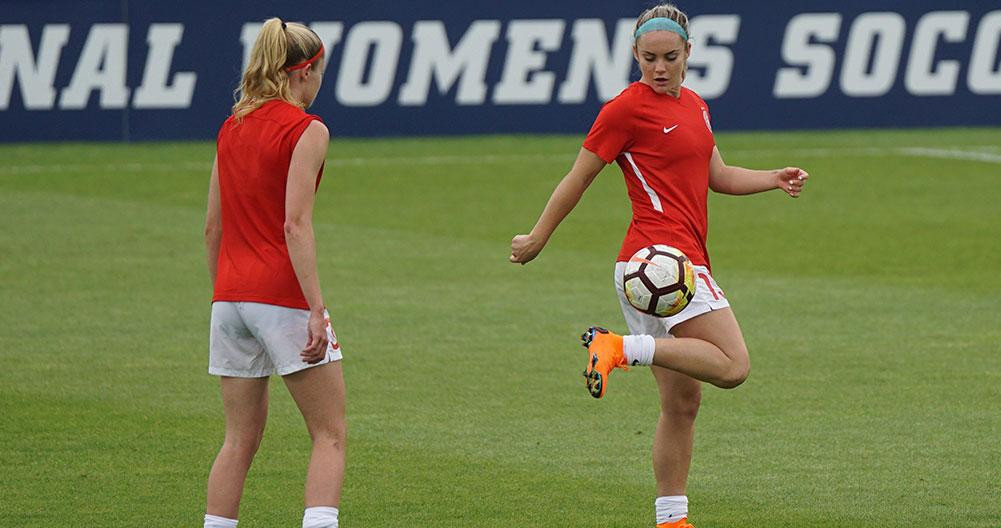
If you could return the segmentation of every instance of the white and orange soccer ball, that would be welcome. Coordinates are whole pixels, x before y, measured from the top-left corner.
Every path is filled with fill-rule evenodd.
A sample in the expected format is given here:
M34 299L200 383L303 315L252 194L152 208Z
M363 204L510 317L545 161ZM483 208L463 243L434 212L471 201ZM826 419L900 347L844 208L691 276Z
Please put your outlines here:
M678 314L688 305L695 293L695 277L692 263L682 251L670 246L658 244L641 249L634 254L626 264L623 280L623 287L625 295L630 304L641 312L658 317L668 317Z

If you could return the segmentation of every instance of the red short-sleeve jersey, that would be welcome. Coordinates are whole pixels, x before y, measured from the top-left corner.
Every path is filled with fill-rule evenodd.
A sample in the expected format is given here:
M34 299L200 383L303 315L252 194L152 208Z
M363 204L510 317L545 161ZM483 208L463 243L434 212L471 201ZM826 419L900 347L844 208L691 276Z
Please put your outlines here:
M284 235L286 188L291 157L298 140L311 122L321 118L306 113L303 109L280 100L272 100L244 117L239 123L232 116L223 123L217 138L217 159L221 206L222 235L213 301L256 302L300 309L309 309L291 263ZM318 188L322 172L322 165L315 182Z
M707 199L710 162L715 145L707 105L699 96L683 86L679 97L657 93L650 86L636 81L603 106L582 146L608 163L616 161L623 172L632 206L633 216L617 260L626 261L638 250L651 244L668 244L681 250L697 265L710 266L707 248Z

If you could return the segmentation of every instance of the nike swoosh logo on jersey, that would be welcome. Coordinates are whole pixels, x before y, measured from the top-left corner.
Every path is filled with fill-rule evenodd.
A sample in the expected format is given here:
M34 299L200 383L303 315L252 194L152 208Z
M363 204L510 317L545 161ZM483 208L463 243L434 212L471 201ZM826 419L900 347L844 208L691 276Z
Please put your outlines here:
M666 135L667 134L669 133L679 126L680 125L675 125L669 128L665 127L664 126L663 131Z

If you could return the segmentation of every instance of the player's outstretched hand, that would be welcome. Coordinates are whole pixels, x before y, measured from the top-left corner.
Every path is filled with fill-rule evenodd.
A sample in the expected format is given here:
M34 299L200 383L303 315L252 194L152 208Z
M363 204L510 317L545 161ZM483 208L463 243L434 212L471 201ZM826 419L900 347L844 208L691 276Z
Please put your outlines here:
M514 263L526 264L535 258L541 251L544 245L540 243L530 234L522 234L514 237L511 244L511 253L509 260Z
M326 320L325 315L322 310L320 311L311 310L308 325L308 341L301 354L302 360L308 364L314 364L324 359L328 342L326 328Z
M797 167L785 167L787 168L777 170L776 173L779 180L778 186L790 196L794 198L798 197L802 191L805 184L809 176L807 172Z

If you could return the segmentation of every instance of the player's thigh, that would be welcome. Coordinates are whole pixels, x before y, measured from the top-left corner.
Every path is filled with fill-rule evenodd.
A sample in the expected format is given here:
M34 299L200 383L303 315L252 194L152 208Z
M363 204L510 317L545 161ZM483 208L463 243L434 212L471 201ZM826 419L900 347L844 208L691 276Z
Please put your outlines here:
M223 376L220 379L224 409L226 420L226 433L228 441L251 442L257 442L263 432L267 418L268 402L268 377L244 378Z
M315 437L319 434L343 436L345 428L345 390L341 362L334 361L286 375L282 378L303 416L311 436Z
M728 307L710 311L676 325L672 327L671 332L675 337L695 338L710 342L720 348L727 357L736 362L749 365L749 357L745 341L738 323L731 309Z

